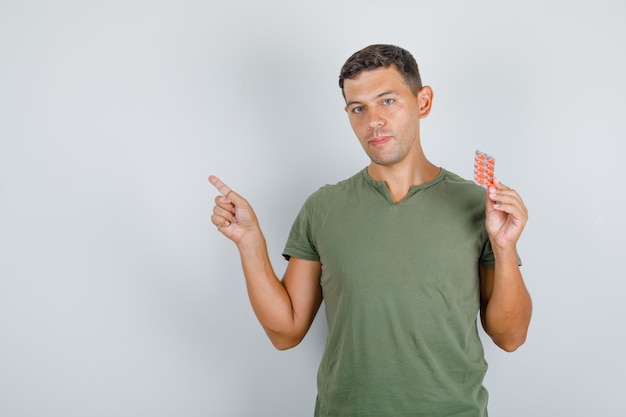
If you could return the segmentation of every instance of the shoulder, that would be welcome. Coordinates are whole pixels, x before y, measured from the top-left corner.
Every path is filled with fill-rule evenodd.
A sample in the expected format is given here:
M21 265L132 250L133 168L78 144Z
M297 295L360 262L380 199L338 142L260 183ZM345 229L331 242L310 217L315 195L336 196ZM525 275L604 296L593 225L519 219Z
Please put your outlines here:
M333 184L327 184L321 187L310 195L306 201L322 202L328 200L336 200L336 199L347 195L351 192L362 189L367 186L367 180L364 174L364 170L362 170L350 177Z
M293 225L301 225L297 227L309 228L313 225L317 225L324 224L330 212L341 210L350 200L349 194L346 190L354 189L359 181L360 172L351 177L334 184L326 184L310 194L303 204Z
M459 186L472 188L481 189L481 187L474 183L474 182L464 178L457 174L444 168L441 168L442 172L442 181L451 184L457 185Z
M480 195L484 194L485 189L474 182L470 180L464 178L453 172L447 170L441 167L442 171L442 180L441 182L451 187L466 191L470 193L480 194Z
M470 204L472 204L484 202L486 190L482 187L471 181L443 168L442 169L442 177L438 184L438 191L443 191L443 194L448 198L459 202L464 201Z

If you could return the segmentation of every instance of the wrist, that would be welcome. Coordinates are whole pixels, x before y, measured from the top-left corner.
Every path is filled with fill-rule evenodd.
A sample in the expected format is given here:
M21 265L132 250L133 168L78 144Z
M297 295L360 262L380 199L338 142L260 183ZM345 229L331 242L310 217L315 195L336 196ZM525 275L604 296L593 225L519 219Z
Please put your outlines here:
M264 247L265 243L264 237L260 229L258 228L247 232L237 243L238 248L241 253L250 252L256 252L259 248Z
M492 240L492 248L494 255L495 259L501 261L512 260L517 263L517 252L516 245L505 245L501 246L496 244Z

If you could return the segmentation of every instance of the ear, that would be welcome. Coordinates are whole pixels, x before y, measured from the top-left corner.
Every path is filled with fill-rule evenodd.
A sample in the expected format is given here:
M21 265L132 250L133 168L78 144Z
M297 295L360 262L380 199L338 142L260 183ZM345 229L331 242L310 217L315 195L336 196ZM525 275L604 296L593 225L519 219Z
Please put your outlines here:
M427 117L430 112L434 95L432 88L429 86L423 86L418 92L417 96L419 108L419 117L423 118Z

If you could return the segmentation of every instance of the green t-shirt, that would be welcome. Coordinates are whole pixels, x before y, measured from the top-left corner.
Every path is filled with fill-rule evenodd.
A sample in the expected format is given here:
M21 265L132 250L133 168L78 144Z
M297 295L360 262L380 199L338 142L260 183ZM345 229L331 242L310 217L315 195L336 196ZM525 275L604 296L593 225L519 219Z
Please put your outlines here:
M384 182L374 182L365 169L352 177L335 185L324 186L308 198L293 225L284 252L285 256L320 261L322 268L321 280L328 328L328 338L318 373L318 391L315 416L350 417L454 416L459 417L487 416L487 392L482 383L487 366L477 328L479 305L479 263L493 268L494 260L485 226L485 190L443 169L433 181L412 188L405 199L395 204Z

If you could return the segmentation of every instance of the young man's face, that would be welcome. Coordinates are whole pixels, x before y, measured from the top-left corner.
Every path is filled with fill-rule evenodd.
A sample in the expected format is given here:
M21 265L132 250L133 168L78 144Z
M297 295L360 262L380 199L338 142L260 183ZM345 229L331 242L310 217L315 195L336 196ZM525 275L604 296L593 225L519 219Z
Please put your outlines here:
M359 73L355 78L344 80L344 93L347 105L345 109L348 115L352 128L372 162L380 165L389 166L402 162L414 149L419 148L419 119L425 116L420 109L420 102L422 90L417 94L412 93L409 87L394 65L388 68L379 68Z

